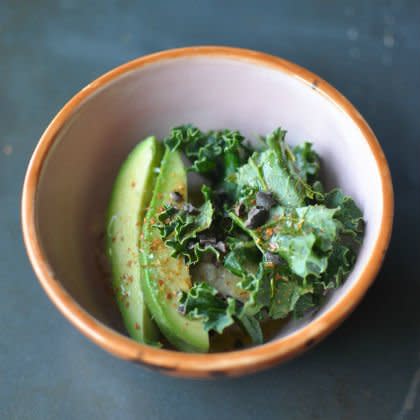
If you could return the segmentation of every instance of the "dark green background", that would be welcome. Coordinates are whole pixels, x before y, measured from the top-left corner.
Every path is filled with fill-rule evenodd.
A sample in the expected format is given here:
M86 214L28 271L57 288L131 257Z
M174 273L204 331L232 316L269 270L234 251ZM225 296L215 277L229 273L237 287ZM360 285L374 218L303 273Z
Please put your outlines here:
M420 419L420 345L419 207L420 107L420 9L418 1L243 1L106 1L2 1L0 5L0 223L0 418L9 419L258 419ZM38 284L30 267L22 245L19 216L21 187L26 165L41 133L63 103L90 81L111 68L138 56L158 50L194 44L223 44L257 49L287 58L317 73L337 87L356 105L375 131L389 160L395 187L396 213L393 238L383 270L361 305L342 326L314 350L287 364L263 373L233 380L195 381L169 378L119 360L105 353L82 336L57 312Z

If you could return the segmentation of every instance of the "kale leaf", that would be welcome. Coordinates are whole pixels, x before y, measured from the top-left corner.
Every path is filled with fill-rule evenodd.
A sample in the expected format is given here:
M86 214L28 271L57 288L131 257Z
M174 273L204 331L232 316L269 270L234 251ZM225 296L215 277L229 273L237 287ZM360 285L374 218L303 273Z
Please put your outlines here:
M218 278L225 282L223 290L219 283L208 284L204 278L194 284L190 290L181 294L180 306L188 317L204 319L205 328L220 333L235 322L239 322L257 344L263 340L259 322L268 318L277 319L290 316L299 317L319 307L329 290L339 287L353 268L364 230L363 214L352 199L337 188L326 192L319 178L321 160L309 142L291 148L285 141L286 131L279 128L263 138L262 150L252 151L246 144L245 138L237 131L226 130L203 132L191 125L184 125L173 129L165 141L166 148L183 151L192 164L187 170L201 174L210 181L211 187L203 185L203 203L198 209L188 203L183 206L168 204L158 216L158 228L167 246L173 248L173 255L182 255L189 266L198 265L205 255L218 264L217 270L223 271ZM223 270L229 271L238 282L228 284ZM245 298L234 293L233 286L244 292ZM251 223L251 215L259 217L258 223Z
M295 208L288 208L280 206L273 208L269 221L264 225L256 229L246 227L244 221L232 213L228 214L237 225L251 236L262 253L269 252L276 253L287 262L291 271L304 279L309 275L318 276L326 270L328 262L328 256L337 235L337 223L334 219L335 209L329 209L321 205Z
M180 307L187 316L193 319L202 319L204 323L204 328L208 331L214 330L220 334L228 327L233 324L238 320L250 336L254 344L261 344L263 340L262 332L259 323L251 316L243 312L242 304L238 301L230 297L224 299L215 288L204 282L194 284L188 292L182 292L180 299Z
M210 198L210 190L204 185L202 191L205 198L204 203L197 209L189 203L180 208L168 204L158 216L158 222L155 226L160 232L162 238L168 247L172 248L173 251L171 255L175 257L182 255L188 265L197 263L203 254L210 252L219 258L220 252L216 247L217 243L203 243L200 239L200 233L209 229L213 221L214 208Z
M238 189L238 195L242 195L242 189L249 190L250 188L259 191L267 191L271 192L280 204L289 207L295 207L304 205L305 201L305 194L303 186L298 177L291 174L288 167L284 149L282 148L286 132L280 129L276 129L271 135L267 136L267 149L261 152L255 152L249 159L247 163L238 169L235 179Z
M187 292L183 292L180 299L180 304L183 311L192 318L202 318L204 321L204 326L207 331L213 330L221 334L226 327L231 325L235 322L234 317L239 310L236 300L232 298L223 299L215 288L207 283L202 282L200 283L195 283L191 289Z
M341 230L343 234L349 235L354 238L357 242L360 242L364 229L363 215L361 211L350 196L346 196L339 188L336 188L325 194L325 205L330 208L338 208L335 218L341 222Z
M306 142L301 145L299 145L293 148L291 163L293 164L294 169L296 169L299 177L309 184L312 184L319 179L318 178L320 169L320 161L319 157L316 152L312 148L312 143Z
M318 156L313 150L310 143L305 143L301 146L297 146L292 150L285 141L286 132L279 127L263 139L266 147L263 151L254 152L246 164L239 167L233 179L237 186L237 199L247 195L250 190L271 192L281 205L287 207L301 207L316 198L321 200L323 188L318 178L320 164Z
M191 166L187 170L196 172L209 178L215 185L220 184L224 181L226 177L234 173L239 166L246 162L246 161L252 150L244 143L245 138L236 130L226 130L203 132L192 125L184 125L172 129L168 137L164 139L165 145L172 150L182 150L191 162Z

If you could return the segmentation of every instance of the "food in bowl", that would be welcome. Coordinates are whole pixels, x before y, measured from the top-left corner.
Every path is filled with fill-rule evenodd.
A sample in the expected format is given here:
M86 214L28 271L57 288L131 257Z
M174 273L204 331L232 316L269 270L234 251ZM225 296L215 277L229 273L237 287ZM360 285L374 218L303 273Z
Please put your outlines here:
M99 347L118 357L148 366L170 375L189 377L214 377L246 374L268 368L295 357L316 345L342 323L360 302L379 271L391 237L393 214L393 193L390 172L380 144L367 123L350 103L333 87L313 73L286 60L259 52L218 46L206 47L194 46L141 57L112 70L84 88L62 108L43 134L28 166L22 197L22 230L30 261L41 284L48 296L67 320ZM358 251L356 263L343 284L329 294L316 314L297 319L287 318L280 328L273 326L271 338L266 335L267 322L262 323L265 343L229 353L189 353L146 345L129 338L104 277L108 275L97 252L105 226L103 214L109 202L110 192L119 167L136 142L152 133L163 139L173 124L187 120L207 129L222 127L237 127L249 140L257 142L256 133L266 134L280 123L288 128L287 140L294 145L309 138L322 159L322 182L329 189L337 185L353 198L362 211L365 224L362 244ZM232 326L226 329L224 334L211 336L211 349L219 338L232 337ZM191 175L187 186L192 190L197 177Z
M303 316L318 309L330 290L338 288L352 269L363 236L364 224L362 213L353 200L338 188L326 191L320 178L321 160L308 141L292 148L285 141L286 131L280 128L260 139L260 146L255 150L237 130L225 130L204 132L190 124L173 128L161 144L155 137L146 138L135 147L122 166L114 184L106 222L107 252L112 269L112 285L128 334L137 341L155 346L169 345L186 352L207 352L215 349L218 335L234 334L234 324L249 337L240 343L262 344L269 329L263 327L277 320ZM201 178L201 194L191 190L186 173L197 173ZM189 161L185 166L183 156Z

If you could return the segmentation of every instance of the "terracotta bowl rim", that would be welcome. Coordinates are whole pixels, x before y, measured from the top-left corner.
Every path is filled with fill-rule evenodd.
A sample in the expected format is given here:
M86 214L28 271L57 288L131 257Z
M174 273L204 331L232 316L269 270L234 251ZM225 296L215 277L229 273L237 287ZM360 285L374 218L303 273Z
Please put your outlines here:
M32 266L42 286L49 297L63 315L87 337L104 349L118 357L158 369L168 374L191 377L211 377L227 375L236 375L258 371L295 356L317 343L343 321L352 311L371 285L379 270L391 237L394 204L391 176L386 159L378 141L367 123L351 103L333 87L313 73L284 59L252 50L220 46L198 46L167 50L140 57L115 68L101 76L77 93L57 114L42 135L30 161L26 174L23 188L21 212L24 243ZM258 66L271 68L298 79L325 97L346 114L360 130L374 157L380 175L383 203L383 211L379 234L376 239L372 253L353 287L329 310L316 319L290 335L256 347L225 353L203 354L193 354L155 348L140 344L110 328L94 318L76 302L55 277L42 248L37 232L35 216L36 194L42 168L49 151L61 129L72 116L81 103L109 83L125 74L148 65L180 58L201 56L246 61Z

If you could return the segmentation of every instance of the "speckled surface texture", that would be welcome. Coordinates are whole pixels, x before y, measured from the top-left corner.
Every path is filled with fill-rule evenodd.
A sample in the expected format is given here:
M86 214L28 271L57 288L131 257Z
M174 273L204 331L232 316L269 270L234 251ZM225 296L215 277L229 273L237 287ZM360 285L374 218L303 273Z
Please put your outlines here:
M416 265L420 254L419 192L420 120L420 4L415 1L266 1L262 7L251 1L104 2L62 1L21 2L2 0L0 6L0 273L2 289L0 296L0 419L231 419L385 419L414 420L420 418L420 282ZM395 186L396 214L393 239L383 270L361 305L345 323L319 346L296 360L272 370L244 378L202 381L169 378L112 357L83 337L56 311L36 281L24 251L19 224L20 196L25 167L42 131L64 102L91 80L115 66L140 55L167 48L197 44L222 44L252 48L282 56L314 71L337 87L356 105L375 131L389 160Z

